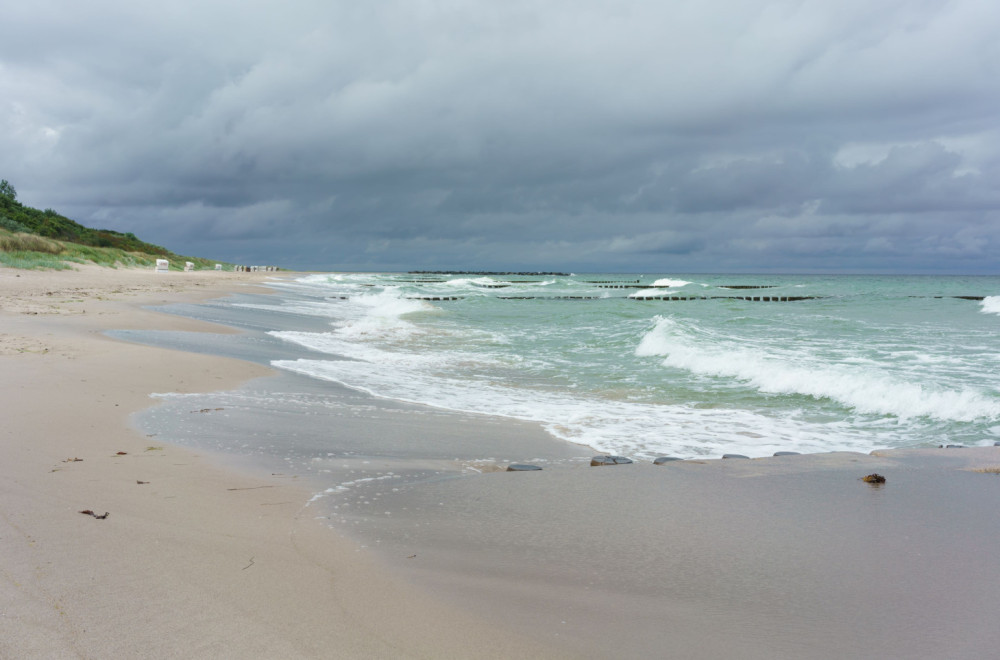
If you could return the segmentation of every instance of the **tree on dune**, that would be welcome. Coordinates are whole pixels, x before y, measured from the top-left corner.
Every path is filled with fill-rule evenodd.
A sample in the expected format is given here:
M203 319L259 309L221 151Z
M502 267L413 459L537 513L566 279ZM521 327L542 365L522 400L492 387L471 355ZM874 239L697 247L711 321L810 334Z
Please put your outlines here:
M0 180L0 195L5 197L12 201L15 201L17 196L16 189L5 179Z

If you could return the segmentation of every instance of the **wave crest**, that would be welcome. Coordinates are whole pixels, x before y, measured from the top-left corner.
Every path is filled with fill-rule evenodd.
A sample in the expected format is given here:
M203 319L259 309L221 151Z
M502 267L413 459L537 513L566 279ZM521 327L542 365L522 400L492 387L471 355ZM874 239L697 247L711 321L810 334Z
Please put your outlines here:
M736 379L768 394L800 395L833 400L860 413L890 415L900 418L923 417L953 421L968 421L1000 418L1000 401L968 388L955 390L932 387L906 381L880 369L855 366L812 363L807 356L798 360L788 355L768 356L757 350L703 340L688 332L672 319L659 317L655 327L644 336L635 350L637 356L663 356L663 366L681 369L698 375Z
M984 313L988 313L1000 315L1000 296L987 296L981 303L981 311Z
M678 279L663 278L655 281L652 286L657 287L675 287L680 288L692 283L691 282Z

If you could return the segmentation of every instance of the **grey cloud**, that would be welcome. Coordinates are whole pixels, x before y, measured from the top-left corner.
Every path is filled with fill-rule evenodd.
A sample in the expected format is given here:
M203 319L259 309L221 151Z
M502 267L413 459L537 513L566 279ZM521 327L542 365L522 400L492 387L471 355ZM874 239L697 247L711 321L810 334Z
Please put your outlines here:
M25 203L57 209L82 221L134 233L180 251L314 268L420 266L448 261L453 267L518 266L662 269L662 257L694 270L766 267L883 268L888 254L902 270L994 269L1000 255L996 232L1000 197L995 188L1000 141L995 130L1000 19L990 5L975 0L814 3L722 0L686 5L640 1L414 3L401 1L272 3L220 0L152 6L108 0L10 8L0 29L0 175L16 183ZM869 145L881 156L841 163L845 148L862 154Z

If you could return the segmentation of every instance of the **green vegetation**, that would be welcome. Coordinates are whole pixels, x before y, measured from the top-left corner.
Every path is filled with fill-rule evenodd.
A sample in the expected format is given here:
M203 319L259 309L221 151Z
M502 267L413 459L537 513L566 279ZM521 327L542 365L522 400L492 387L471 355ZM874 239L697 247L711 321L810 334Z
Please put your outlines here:
M16 189L5 179L0 181L0 264L16 268L39 269L67 269L73 263L92 263L114 267L153 267L157 257L170 259L172 270L182 270L185 261L192 261L197 269L213 269L216 262L205 259L177 255L163 247L141 241L134 234L86 227L50 209L42 211L18 203Z
M142 252L148 254L166 256L172 254L166 248L141 241L134 234L102 229L92 229L84 226L49 209L43 211L22 205L16 200L16 189L6 180L0 180L0 217L5 218L0 224L5 228L12 223L21 227L14 231L23 231L43 237L62 240L89 246L115 248L133 252Z
M0 180L0 195L13 201L16 200L16 196L17 196L15 188L5 179Z
M30 233L30 230L25 226L20 223L5 216L0 215L0 229L5 229L10 232L25 233Z

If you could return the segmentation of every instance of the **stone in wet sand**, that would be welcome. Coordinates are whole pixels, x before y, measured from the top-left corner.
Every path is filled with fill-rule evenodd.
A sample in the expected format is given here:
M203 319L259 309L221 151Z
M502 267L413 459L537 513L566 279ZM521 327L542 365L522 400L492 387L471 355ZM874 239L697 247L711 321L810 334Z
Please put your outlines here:
M620 456L612 456L607 455L603 456L597 456L592 458L590 465L595 466L613 465L622 464L629 464L633 462L631 459Z

